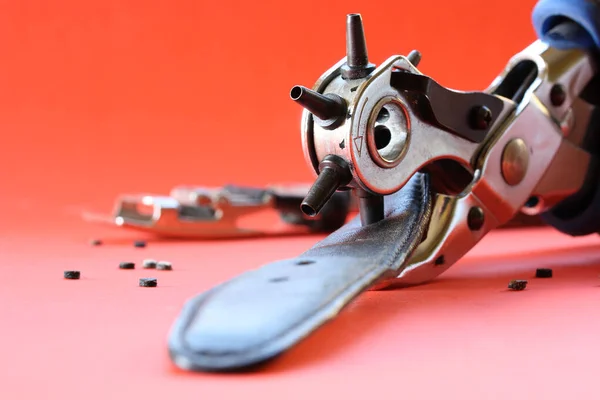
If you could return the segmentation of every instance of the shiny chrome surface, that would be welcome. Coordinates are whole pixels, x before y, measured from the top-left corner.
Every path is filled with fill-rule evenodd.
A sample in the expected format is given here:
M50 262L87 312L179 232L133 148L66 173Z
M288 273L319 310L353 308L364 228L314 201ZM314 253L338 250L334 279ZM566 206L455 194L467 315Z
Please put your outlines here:
M420 284L431 280L445 271L465 255L488 233L499 225L492 212L472 193L467 192L459 196L438 195L435 201L426 238L415 251L410 259L397 277L383 282L372 289L378 289L390 286L408 286ZM483 211L484 217L482 226L476 230L471 230L467 223L469 212L474 207L480 207Z
M390 194L398 190L422 167L438 159L452 159L464 166L467 170L471 170L471 161L478 148L478 144L468 141L446 131L424 123L407 104L405 96L389 85L392 70L401 69L421 74L404 56L392 56L365 79L348 81L343 79L339 72L339 65L331 69L328 75L324 75L314 89L322 93L339 95L348 102L348 120L341 126L334 130L325 129L313 123L311 114L305 110L303 114L302 133L305 157L315 170L318 163L331 154L341 157L351 165L353 179L348 186L377 194ZM389 132L389 142L381 148L377 148L376 134L384 128ZM381 114L382 107L387 111L387 120L383 121ZM503 114L510 113L510 105L507 101ZM418 132L419 140L413 140L414 132Z
M393 69L403 69L414 74L422 74L403 56L390 57L369 75L358 80L345 80L339 75L343 60L321 77L314 89L324 94L331 93L344 98L348 105L347 120L336 130L326 130L312 123L310 113L304 111L302 126L304 151L307 161L315 168L329 153L341 157L350 164L353 179L347 186L370 193L384 195L396 192L418 171L436 160L447 159L459 162L474 178L460 194L438 193L426 237L396 278L384 282L377 286L418 284L433 279L461 258L490 231L505 225L521 212L532 215L542 212L579 189L589 164L589 155L579 147L589 121L591 107L579 99L579 95L595 73L592 63L586 54L579 51L559 51L537 41L511 59L504 70L485 91L492 94L518 64L525 61L535 66L529 86L520 87L524 95L511 100L498 95L504 102L503 109L483 143L477 144L421 121L412 108L404 93L389 86ZM378 143L377 134L383 125L388 130L386 143Z
M501 165L502 171L502 175L506 183L512 186L519 184L526 175L529 164L529 149L524 141L520 138L510 140L503 150Z
M168 195L145 194L123 195L117 198L111 215L84 213L84 220L112 225L128 229L142 231L164 237L196 239L211 239L293 234L307 234L335 228L333 225L318 225L319 221L330 221L332 209L315 218L306 217L300 211L300 203L310 187L308 184L271 185L262 189L227 186L219 188L183 185L173 188ZM262 223L262 216L266 212L278 215L278 223ZM349 212L355 212L358 207L356 198L351 197Z
M500 223L505 223L514 216L525 203L551 163L562 142L563 136L558 125L549 119L544 106L533 96L530 101L508 120L505 127L498 134L477 160L477 169L481 170L481 179L473 185L472 190L491 210ZM527 173L518 185L507 184L502 175L502 157L504 149L510 141L521 138L527 144L530 155L529 166Z
M370 116L369 125L372 128L367 131L366 144L371 157L376 164L383 168L392 168L398 165L402 160L409 146L410 132L410 118L409 113L404 104L393 97L382 98L375 106Z
M473 166L477 170L473 183L462 193L455 197L437 195L427 237L417 249L397 278L382 283L376 288L392 285L403 286L419 284L435 278L463 256L481 240L487 233L514 218L520 210L529 215L539 214L566 197L574 193L580 188L589 165L590 155L568 139L573 131L565 133L563 115L572 118L571 129L579 124L581 129L587 127L587 120L579 121L573 116L579 115L589 119L589 106L578 99L573 101L591 77L588 60L578 52L571 54L560 53L564 58L557 57L557 52L539 43L535 43L512 60L511 64L524 59L533 59L538 65L540 74L512 115L508 116L491 140L483 146ZM550 100L542 102L537 95L545 96L548 92L545 88L549 86L548 77L552 77L551 82L560 82L569 89L564 104L573 104L571 108L549 110ZM518 141L518 145L513 150L523 158L524 145L528 151L526 173L518 167L518 179L505 179L506 165L503 169L507 148ZM468 214L473 207L481 207L485 216L482 227L477 230L469 229ZM565 60L578 60L569 64L575 71L566 68L560 69L553 63L560 63ZM541 54L550 55L545 59L530 50L546 49ZM529 205L529 199L535 200ZM582 105L583 111L577 106Z
M134 195L123 196L117 200L113 216L116 225L133 229L150 232L161 236L174 237L212 238L256 236L263 232L239 228L238 219L249 214L273 207L272 198L267 195L263 200L252 203L235 197L216 189L179 187L173 191L174 196Z

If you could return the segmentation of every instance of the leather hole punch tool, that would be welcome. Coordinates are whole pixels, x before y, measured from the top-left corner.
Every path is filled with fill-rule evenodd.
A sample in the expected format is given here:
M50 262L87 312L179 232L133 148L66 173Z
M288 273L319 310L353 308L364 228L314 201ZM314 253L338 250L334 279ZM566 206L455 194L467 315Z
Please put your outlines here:
M112 215L108 217L86 216L91 221L101 222L128 229L147 232L160 237L194 239L217 239L316 233L328 233L336 230L346 222L349 214L356 210L356 203L349 192L338 192L319 216L308 216L302 213L300 207L302 201L309 189L308 185L275 185L263 188L229 185L219 188L212 188L182 185L173 188L168 196L145 194L123 195L116 199ZM269 225L262 223L245 223L243 219L267 211L278 213L282 223Z
M362 20L360 14L347 15L346 56L321 76L312 88L297 86L290 91L292 99L303 107L301 130L305 159L317 178L301 204L301 211L310 216L318 215L338 191L354 191L360 215L296 258L277 261L243 274L187 301L169 334L169 352L174 363L185 370L212 371L236 370L265 362L290 348L337 314L365 290L423 284L437 277L472 249L487 233L505 224L519 214L537 215L564 233L579 235L600 231L600 218L592 218L598 187L598 136L593 130L598 115L593 93L600 93L596 77L597 66L594 54L582 48L558 49L539 39L510 59L505 68L486 90L479 92L461 92L445 88L419 70L420 52L392 56L377 67L369 62ZM562 19L555 29L569 30L574 21Z

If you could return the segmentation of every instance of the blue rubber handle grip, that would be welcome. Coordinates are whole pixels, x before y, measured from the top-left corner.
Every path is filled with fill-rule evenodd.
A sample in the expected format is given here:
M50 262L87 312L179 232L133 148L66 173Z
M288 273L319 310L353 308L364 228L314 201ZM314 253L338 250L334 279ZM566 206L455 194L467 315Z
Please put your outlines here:
M600 0L540 0L534 8L532 15L533 26L539 39L547 43L553 47L561 49L578 48L600 48ZM570 20L576 23L571 25L572 29L564 30L558 30L554 29L561 21Z
M533 9L532 20L535 31L539 39L553 47L565 50L574 48L588 51L597 55L600 48L600 0L540 0ZM580 236L600 232L600 104L596 104L595 110L592 114L586 135L586 149L592 153L592 159L585 182L581 190L563 201L541 216L544 221L563 233L575 236ZM590 85L592 91L600 93L600 81L597 76Z

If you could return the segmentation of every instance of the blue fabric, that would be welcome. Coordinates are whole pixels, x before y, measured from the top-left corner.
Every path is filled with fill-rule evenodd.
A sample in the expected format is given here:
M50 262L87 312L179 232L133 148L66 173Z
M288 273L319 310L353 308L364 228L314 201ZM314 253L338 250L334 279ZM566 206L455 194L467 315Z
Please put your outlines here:
M534 8L532 15L533 26L539 39L549 44L550 46L561 49L578 48L600 48L600 1L588 0L540 0ZM560 20L564 20L566 18L578 23L576 29L558 32L554 31L550 32Z
M600 48L600 0L539 0L532 13L533 26L539 39L556 48L563 49L569 49L576 48L584 50ZM575 236L587 235L596 232L600 233L600 174L596 174L595 182L590 182L586 185L595 185L591 188L593 197L589 203L579 201L580 211L574 216L566 217L556 214L551 210L541 215L544 221L564 233ZM559 24L566 19L574 22L577 24ZM599 112L594 112L591 118L600 118ZM593 170L598 168L597 163L589 167Z

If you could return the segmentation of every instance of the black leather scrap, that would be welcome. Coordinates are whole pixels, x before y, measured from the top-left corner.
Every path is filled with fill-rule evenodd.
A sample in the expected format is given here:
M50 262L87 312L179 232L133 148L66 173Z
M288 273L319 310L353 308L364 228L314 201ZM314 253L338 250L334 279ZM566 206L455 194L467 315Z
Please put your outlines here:
M382 278L396 274L421 240L431 214L431 198L427 174L416 174L402 190L385 198L385 219L363 228L357 217L298 257L274 262L241 275L189 300L172 327L169 337L169 353L174 363L182 369L200 371L222 371L243 369L268 360L282 353L337 315L353 299Z

